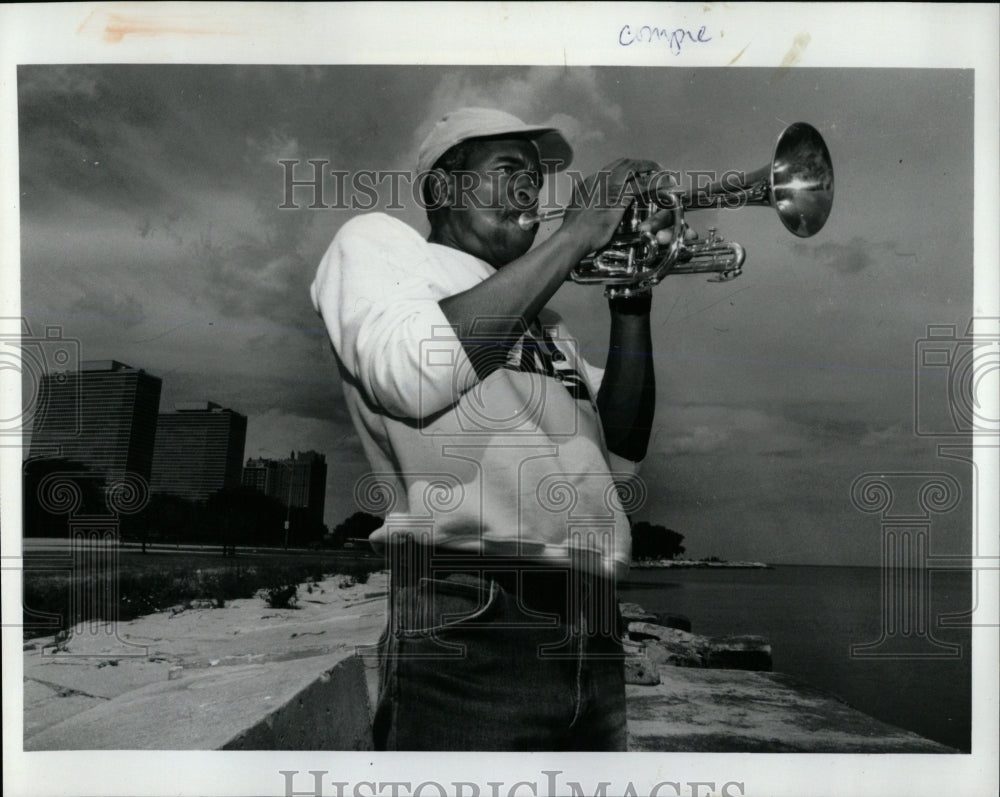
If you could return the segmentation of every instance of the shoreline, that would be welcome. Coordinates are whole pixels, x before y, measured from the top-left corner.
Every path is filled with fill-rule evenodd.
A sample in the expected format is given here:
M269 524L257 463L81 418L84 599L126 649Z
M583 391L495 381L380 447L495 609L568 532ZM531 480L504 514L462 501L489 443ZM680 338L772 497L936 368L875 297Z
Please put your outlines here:
M24 643L25 750L152 749L371 750L371 717L377 685L377 669L371 655L385 623L386 573L377 572L366 585L331 576L300 588L297 608L271 609L262 598L237 599L218 609L200 601L100 628L82 624L59 646L54 638ZM746 752L951 753L953 749L875 719L831 695L780 673L727 668L724 661L708 662L720 650L701 650L702 638L668 629L637 626L634 630L655 630L671 657L682 656L681 642L706 658L701 666L680 666L643 657L657 673L656 684L627 686L630 751ZM721 640L727 653L754 654L750 638Z

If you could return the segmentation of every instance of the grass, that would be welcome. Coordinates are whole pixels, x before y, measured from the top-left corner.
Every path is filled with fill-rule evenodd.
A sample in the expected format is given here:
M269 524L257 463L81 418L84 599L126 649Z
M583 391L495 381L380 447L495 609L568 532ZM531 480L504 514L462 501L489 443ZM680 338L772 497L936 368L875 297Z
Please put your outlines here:
M363 584L371 573L383 569L383 562L376 558L337 557L333 555L297 556L276 554L250 554L224 558L217 554L182 553L177 554L121 552L118 557L117 578L104 574L65 570L61 572L32 568L32 556L26 554L23 589L23 618L25 638L51 635L85 620L108 619L128 620L195 600L210 600L215 607L224 607L229 600L254 597L259 591L272 607L294 605L297 584L321 581L326 575L339 574Z

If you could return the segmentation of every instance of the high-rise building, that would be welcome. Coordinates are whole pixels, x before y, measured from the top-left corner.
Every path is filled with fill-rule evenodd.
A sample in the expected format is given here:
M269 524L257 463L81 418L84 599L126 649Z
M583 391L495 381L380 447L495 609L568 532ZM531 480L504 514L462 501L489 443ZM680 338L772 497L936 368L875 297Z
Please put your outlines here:
M292 451L289 458L280 460L262 459L248 459L243 470L243 485L257 490L277 500L290 510L295 509L312 523L321 526L324 512L327 469L324 455L315 451L297 452Z
M242 470L242 486L255 490L273 498L277 498L281 494L281 475L282 465L279 461L268 459L260 459L248 458ZM283 497L283 504L287 499L287 487Z
M42 378L39 389L39 410L35 415L29 452L29 458L44 457L65 459L80 463L93 473L110 479L128 472L149 480L151 472L162 380L139 369L113 360L83 361L78 371L47 375Z
M192 501L203 502L215 491L239 487L247 426L246 416L211 401L176 403L174 412L160 414L157 423L156 442L152 466L151 488L153 493L178 496Z

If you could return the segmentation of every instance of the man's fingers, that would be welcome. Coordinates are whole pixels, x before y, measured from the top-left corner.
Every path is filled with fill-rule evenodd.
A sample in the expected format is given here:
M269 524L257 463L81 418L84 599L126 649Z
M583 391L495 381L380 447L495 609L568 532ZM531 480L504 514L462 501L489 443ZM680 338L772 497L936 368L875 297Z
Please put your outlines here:
M664 228L657 231L655 235L658 244L665 246L669 244L673 239L673 232L671 228ZM698 239L698 233L689 227L685 227L684 238L685 243L690 243Z
M661 209L647 218L639 227L639 230L643 232L656 232L664 228L672 228L674 221L674 212L670 209Z

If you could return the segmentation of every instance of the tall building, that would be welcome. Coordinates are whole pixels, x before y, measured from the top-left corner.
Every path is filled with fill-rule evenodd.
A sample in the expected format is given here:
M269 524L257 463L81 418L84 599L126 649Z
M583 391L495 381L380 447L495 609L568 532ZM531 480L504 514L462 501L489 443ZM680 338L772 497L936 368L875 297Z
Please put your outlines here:
M277 500L290 510L300 510L295 514L304 516L310 524L322 525L324 512L327 469L324 455L315 451L293 452L289 458L281 460L261 459L248 459L243 470L243 485L257 490Z
M39 411L35 414L29 456L58 458L76 461L95 473L109 478L130 472L149 480L151 472L162 380L144 371L114 360L82 361L79 371L44 375L39 390Z
M160 414L157 422L156 443L153 457L151 486L153 494L168 494L199 502L205 501L213 493L219 490L239 487L247 426L246 416L211 401L176 403L174 412Z
M282 465L279 461L267 459L258 459L248 458L243 468L242 475L242 486L255 490L275 499L280 495L287 500L287 488L285 493L281 494L281 477Z

